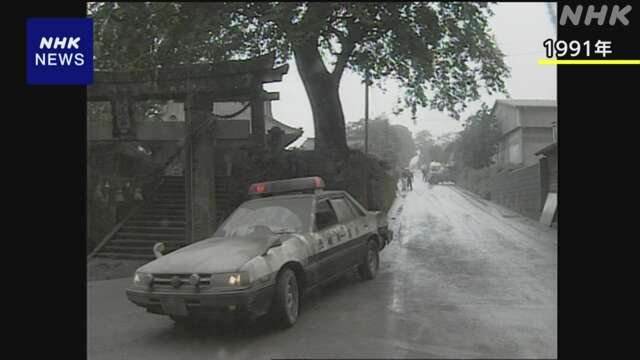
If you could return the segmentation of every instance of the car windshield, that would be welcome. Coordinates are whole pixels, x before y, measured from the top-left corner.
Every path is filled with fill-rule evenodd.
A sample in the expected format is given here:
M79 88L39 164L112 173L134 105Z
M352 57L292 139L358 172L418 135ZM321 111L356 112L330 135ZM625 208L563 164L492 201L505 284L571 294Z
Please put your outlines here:
M297 198L279 198L275 198L246 202L234 211L231 215L216 232L214 236L219 237L259 237L274 234L305 232L309 229L309 225L312 201L311 197Z

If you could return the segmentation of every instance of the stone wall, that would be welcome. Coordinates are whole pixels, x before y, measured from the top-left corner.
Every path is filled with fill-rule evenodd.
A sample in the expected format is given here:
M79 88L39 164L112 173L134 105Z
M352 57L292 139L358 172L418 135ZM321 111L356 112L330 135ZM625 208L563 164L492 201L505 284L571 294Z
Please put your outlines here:
M541 190L540 169L539 164L533 165L512 170L504 170L496 173L491 182L491 200L501 205L518 212L532 219L538 220L541 210Z
M481 169L464 169L461 173L457 180L457 185L478 195L517 212L534 220L538 220L542 209L542 188L539 163L531 166L506 169L499 169L496 167L489 167Z
M548 167L547 171L548 171L549 191L557 193L558 191L558 157L557 150L548 154L547 155L547 161Z

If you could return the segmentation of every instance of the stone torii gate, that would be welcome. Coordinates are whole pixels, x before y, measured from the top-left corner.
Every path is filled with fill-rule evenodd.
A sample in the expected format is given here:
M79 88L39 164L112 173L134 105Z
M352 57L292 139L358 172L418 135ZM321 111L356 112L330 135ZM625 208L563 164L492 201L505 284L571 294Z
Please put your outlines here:
M124 141L136 140L136 125L133 117L135 101L171 99L185 102L185 134L184 138L186 206L187 241L193 242L210 236L217 227L215 186L215 141L217 134L224 131L224 126L230 126L230 122L218 121L212 112L214 102L219 101L249 102L251 110L250 128L243 141L252 151L264 151L266 146L265 135L265 101L279 100L279 92L270 93L263 90L263 83L279 82L289 69L287 64L274 69L274 53L244 61L232 61L215 64L199 64L177 67L124 72L110 71L95 71L94 84L87 87L87 101L110 101L113 114L113 139ZM215 122L215 130L195 133Z

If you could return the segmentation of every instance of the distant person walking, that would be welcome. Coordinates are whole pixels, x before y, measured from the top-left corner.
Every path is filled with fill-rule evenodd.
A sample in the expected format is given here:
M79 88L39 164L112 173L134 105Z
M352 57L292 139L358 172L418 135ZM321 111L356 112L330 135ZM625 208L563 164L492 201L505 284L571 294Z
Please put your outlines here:
M404 172L402 172L400 173L401 191L403 191L403 192L407 190L407 183L405 175L404 177Z
M405 180L407 185L407 189L410 191L413 190L412 184L413 180L413 174L409 169L405 169L403 173L403 176Z

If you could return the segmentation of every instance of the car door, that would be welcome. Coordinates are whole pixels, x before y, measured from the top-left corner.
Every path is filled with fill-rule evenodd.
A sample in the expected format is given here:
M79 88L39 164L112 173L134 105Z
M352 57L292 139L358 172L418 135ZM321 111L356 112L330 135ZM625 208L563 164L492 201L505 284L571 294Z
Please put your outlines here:
M353 222L354 226L354 229L359 247L359 250L356 250L357 256L364 256L366 253L366 243L372 234L375 230L376 232L375 225L371 223L371 220L364 209L365 208L349 195L348 195L345 197L347 202L351 207L355 214L355 218Z
M338 251L339 235L341 230L337 215L329 200L325 198L317 201L314 214L316 238L318 242L316 245L317 250L311 265L316 276L314 276L315 282L324 280L338 273L340 269L338 262Z
M335 210L340 223L339 230L339 239L338 248L339 246L338 265L341 270L345 270L361 262L362 258L359 254L360 239L360 235L357 229L357 219L356 214L348 203L344 196L331 198L331 205Z

